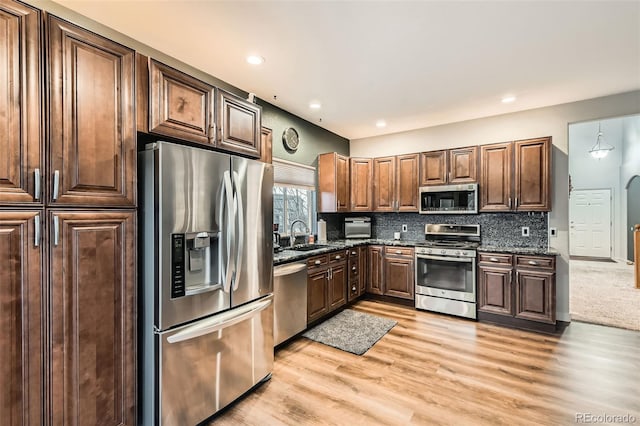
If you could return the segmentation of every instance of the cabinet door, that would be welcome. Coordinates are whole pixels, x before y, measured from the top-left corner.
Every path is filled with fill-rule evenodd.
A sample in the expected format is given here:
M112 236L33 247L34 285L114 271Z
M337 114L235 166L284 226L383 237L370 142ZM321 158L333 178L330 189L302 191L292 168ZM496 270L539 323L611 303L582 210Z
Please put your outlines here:
M134 52L123 46L48 14L50 111L49 134L49 171L51 189L49 200L53 205L136 206L136 188L134 183L136 174L136 130L134 108Z
M41 220L41 212L8 212L0 212L0 412L2 423L9 426L34 425L42 424L43 378L42 353L43 349L42 322L42 245L39 240L36 246L36 220Z
M512 298L512 268L500 268L485 266L479 266L478 285L479 297L478 310L490 313L511 316L513 315Z
M511 192L512 184L512 174L511 170L512 166L512 143L504 143L500 144L488 145L481 146L481 173L479 189L480 193L480 211L507 211L511 210L512 204Z
M353 212L369 212L373 210L372 193L373 172L372 159L368 158L350 158L350 196L351 206L350 210Z
M22 3L11 1L3 1L0 5L0 79L0 145L0 152L3 158L0 162L0 204L31 203L41 200L41 181L35 179L44 171L42 158L43 148L41 122L42 97L41 92L42 65L40 51L40 11Z
M216 136L216 130L212 120L214 116L214 87L186 74L152 59L148 61L149 73L149 132L174 138L205 144L213 144Z
M359 295L365 294L366 290L368 267L368 246L363 246L358 248L359 254L359 275L358 279L359 285Z
M421 154L421 173L420 184L421 186L432 185L439 185L447 183L446 171L447 169L447 151L443 150L441 151L436 151L426 152Z
M373 159L373 197L374 211L382 212L385 211L394 211L396 208L396 201L395 197L396 189L395 157L382 157Z
M523 270L519 269L516 272L516 299L515 314L516 318L546 323L555 324L555 275L553 272L543 271Z
M368 267L367 269L368 277L366 285L366 291L373 294L382 295L383 293L383 282L384 278L383 271L383 246L368 246Z
M344 305L347 300L347 294L348 274L346 261L333 266L331 266L330 272L331 270L329 285L329 311L332 311Z
M413 258L403 257L385 257L384 262L384 295L414 300L414 262Z
M477 178L478 146L464 148L452 149L448 151L448 155L449 159L448 164L449 171L448 182L452 184L470 183L477 182Z
M50 289L50 347L49 396L52 424L59 425L99 424L106 425L134 425L136 421L135 410L135 365L136 361L135 310L136 273L135 228L135 212L78 212L50 211L50 250L49 257L51 266Z
M261 108L257 105L246 101L222 90L218 90L218 126L220 134L216 143L218 147L235 153L239 153L245 155L255 158L260 158L261 154Z
M348 212L350 204L349 199L349 189L350 185L349 178L349 157L343 156L338 154L336 157L336 190L337 212Z
M542 138L514 142L515 156L515 197L514 206L517 211L549 211L551 206L550 195L550 178L551 138Z
M418 167L419 163L418 158L418 154L405 155L397 156L396 162L397 168L397 176L396 180L397 188L397 193L396 197L397 203L396 210L403 212L418 212L418 177L419 179Z
M329 312L328 297L328 272L326 268L309 274L307 280L308 297L307 298L307 323L310 323Z
M262 126L261 133L261 152L260 161L271 164L272 162L272 149L273 133L272 129L267 128Z

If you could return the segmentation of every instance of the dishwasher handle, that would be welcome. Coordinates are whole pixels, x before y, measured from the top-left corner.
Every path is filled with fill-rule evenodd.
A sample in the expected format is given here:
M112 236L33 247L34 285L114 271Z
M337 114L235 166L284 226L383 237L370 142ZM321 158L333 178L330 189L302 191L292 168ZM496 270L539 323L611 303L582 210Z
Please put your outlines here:
M305 263L295 263L289 264L274 267L274 277L279 277L294 274L306 269L308 265Z

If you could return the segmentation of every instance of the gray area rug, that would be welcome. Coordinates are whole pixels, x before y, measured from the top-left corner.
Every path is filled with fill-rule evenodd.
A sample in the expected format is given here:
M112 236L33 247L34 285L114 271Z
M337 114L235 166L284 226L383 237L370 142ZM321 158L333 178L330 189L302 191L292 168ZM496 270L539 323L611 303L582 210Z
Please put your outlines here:
M315 341L349 352L359 355L363 354L375 344L379 340L392 328L398 323L392 320L348 309L347 309L320 324L304 333L303 336Z

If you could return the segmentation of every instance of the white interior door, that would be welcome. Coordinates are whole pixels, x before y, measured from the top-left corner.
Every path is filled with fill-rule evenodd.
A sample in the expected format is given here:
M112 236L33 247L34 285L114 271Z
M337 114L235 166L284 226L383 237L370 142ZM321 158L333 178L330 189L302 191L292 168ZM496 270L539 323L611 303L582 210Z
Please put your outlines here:
M570 197L570 254L574 256L605 257L609 258L611 254L611 197L609 188L602 190L573 190Z

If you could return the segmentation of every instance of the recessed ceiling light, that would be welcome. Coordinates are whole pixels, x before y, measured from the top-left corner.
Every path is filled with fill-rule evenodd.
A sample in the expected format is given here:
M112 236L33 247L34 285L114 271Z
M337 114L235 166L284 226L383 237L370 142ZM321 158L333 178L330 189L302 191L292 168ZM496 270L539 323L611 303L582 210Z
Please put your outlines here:
M320 109L321 107L321 103L316 101L314 101L310 103L309 106L311 109Z
M515 101L516 99L516 97L511 95L510 96L506 96L502 98L502 103L511 103Z
M257 55L251 55L246 57L246 59L249 64L255 65L259 65L265 62L265 61L264 57Z
M376 126L379 128L383 128L386 127L386 122L383 120L379 120L376 122Z

